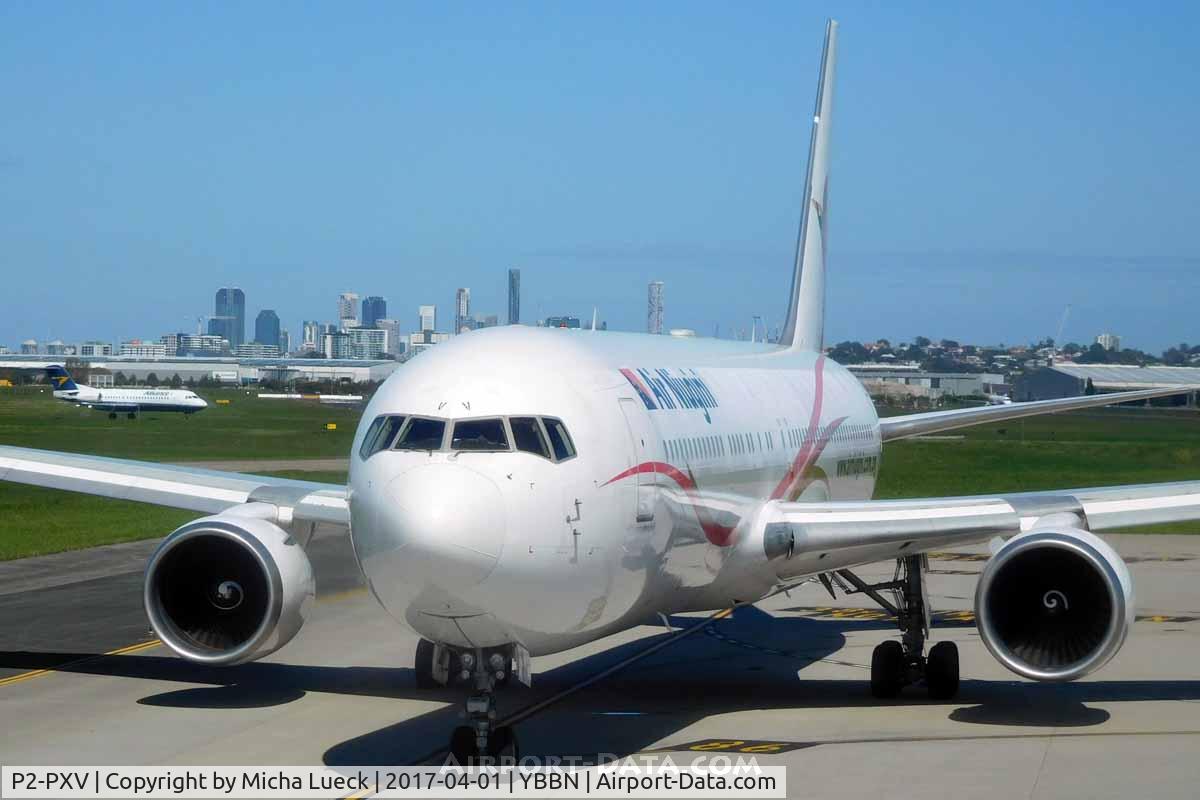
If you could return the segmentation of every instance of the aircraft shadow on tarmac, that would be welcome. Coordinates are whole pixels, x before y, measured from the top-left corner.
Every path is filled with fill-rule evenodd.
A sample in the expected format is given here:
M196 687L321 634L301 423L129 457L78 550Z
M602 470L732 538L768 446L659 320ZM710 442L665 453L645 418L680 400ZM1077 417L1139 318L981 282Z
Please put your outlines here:
M622 756L637 752L706 717L748 710L924 705L931 703L921 687L911 687L897 699L880 701L869 694L867 669L839 658L846 632L890 626L886 621L775 617L753 608L741 608L731 617L715 623L518 724L522 755L595 757L599 754ZM330 766L417 763L435 759L458 719L465 689L418 690L410 668L327 667L258 662L230 668L206 667L173 657L0 651L0 668L37 669L208 685L149 695L137 701L143 705L212 709L258 708L292 702L308 692L445 701L446 706L336 744L324 753L324 762ZM1200 699L1200 681L1089 681L1066 684L964 680L950 717L954 722L1032 728L1093 726L1108 720L1108 712L1085 705L1090 702ZM666 633L619 645L534 676L534 689L512 685L498 692L501 717L564 690L658 641ZM860 680L804 679L802 669L820 660L849 665L863 673ZM821 745L820 735L798 713L794 727L798 746ZM754 740L755 730L731 730L721 735ZM678 628L695 623L695 618L673 619Z

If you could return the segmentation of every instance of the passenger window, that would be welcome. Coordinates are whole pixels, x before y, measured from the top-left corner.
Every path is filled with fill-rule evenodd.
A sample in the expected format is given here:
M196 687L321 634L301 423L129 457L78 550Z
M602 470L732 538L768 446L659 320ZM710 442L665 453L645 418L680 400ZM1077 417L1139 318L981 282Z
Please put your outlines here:
M510 420L516 450L532 453L550 459L551 457L550 450L537 419L530 417L515 417Z
M451 440L451 449L461 451L509 451L508 439L502 419L497 418L492 419L470 420L459 421L455 423Z
M441 450L446 423L442 420L410 418L408 425L402 432L395 446L396 450Z
M391 447L392 442L405 420L405 416L381 415L372 422L366 434L360 447L360 457L365 460L375 453Z
M556 459L560 461L576 456L576 451L572 441L563 423L559 420L551 418L543 418L542 420L549 436Z

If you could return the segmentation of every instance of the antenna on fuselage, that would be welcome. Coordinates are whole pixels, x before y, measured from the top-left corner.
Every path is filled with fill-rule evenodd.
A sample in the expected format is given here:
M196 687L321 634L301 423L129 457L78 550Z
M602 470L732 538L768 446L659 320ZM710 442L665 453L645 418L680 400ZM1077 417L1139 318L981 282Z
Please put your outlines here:
M807 172L803 196L803 204L788 311L785 324L779 337L779 344L793 350L820 352L823 346L827 229L829 158L838 23L830 18L827 25L814 112Z

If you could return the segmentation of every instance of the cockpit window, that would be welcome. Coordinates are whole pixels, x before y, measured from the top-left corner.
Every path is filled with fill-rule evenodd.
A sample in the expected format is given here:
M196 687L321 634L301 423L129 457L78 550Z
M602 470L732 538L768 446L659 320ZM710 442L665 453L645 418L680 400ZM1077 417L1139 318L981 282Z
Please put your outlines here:
M366 434L360 447L360 457L365 460L375 453L390 448L393 440L403 424L405 416L381 415L372 422Z
M409 418L408 423L401 432L395 446L396 450L441 450L446 424L444 420L417 418Z
M451 440L451 449L458 451L508 451L509 447L503 419L498 418L490 419L464 420L455 423Z
M556 460L563 461L576 455L575 447L566 429L561 420L550 418L541 418L544 424L552 445Z
M536 418L530 417L514 417L509 420L515 444L517 450L532 453L547 459L551 458L550 450L540 424Z

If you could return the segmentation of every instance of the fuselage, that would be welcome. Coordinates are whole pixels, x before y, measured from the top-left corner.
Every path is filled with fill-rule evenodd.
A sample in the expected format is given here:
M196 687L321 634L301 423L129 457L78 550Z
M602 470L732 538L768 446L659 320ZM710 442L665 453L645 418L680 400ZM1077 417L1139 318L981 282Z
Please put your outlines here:
M864 500L873 494L881 449L877 414L869 398L852 374L818 354L786 350L777 346L695 338L512 327L476 331L431 349L395 373L378 391L365 411L351 454L350 501L354 549L373 594L390 613L426 638L465 648L519 642L535 655L566 649L665 613L709 609L764 596L779 583L769 571L726 568L738 559L738 540L766 500Z
M54 391L54 398L104 411L123 412L156 411L180 412L187 414L195 413L207 407L207 402L190 390L149 388L143 389L103 389L78 384L74 389Z

